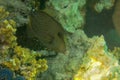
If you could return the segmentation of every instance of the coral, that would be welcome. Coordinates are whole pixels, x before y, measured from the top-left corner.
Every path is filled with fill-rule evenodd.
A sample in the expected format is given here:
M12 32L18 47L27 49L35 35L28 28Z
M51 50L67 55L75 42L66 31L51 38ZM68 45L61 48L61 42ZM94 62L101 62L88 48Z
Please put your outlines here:
M14 74L22 75L24 76L26 80L34 80L35 77L38 72L45 72L43 71L47 70L47 61L44 59L38 59L36 58L42 55L38 52L33 51L26 48L22 48L22 47L17 45L16 36L15 37L16 30L16 26L15 28L16 24L15 21L11 19L7 19L7 18L9 15L7 11L5 11L4 7L0 7L0 65L1 65L8 68L14 72L16 73ZM9 75L5 73L4 75L0 75L1 76L5 76ZM1 71L9 72L11 71L2 70Z
M85 11L86 3L87 0L47 0L46 8L49 9L53 10L52 13L54 13L54 16L50 15L54 18L60 22L66 31L73 33L74 34L67 34L67 44L66 42L67 49L66 54L59 54L55 57L51 57L47 56L48 61L48 66L47 66L47 62L46 59L42 59L41 53L48 54L54 54L54 52L49 51L45 50L42 52L33 51L27 48L22 47L17 43L15 34L17 29L17 27L19 27L24 24L28 23L28 16L33 7L31 4L32 1L34 2L34 0L4 0L0 0L0 5L4 6L8 10L7 11L2 7L0 7L0 65L1 65L8 68L13 71L16 75L14 76L18 79L23 79L23 78L19 76L24 76L26 80L35 80L36 74L40 73L38 76L40 80L72 80L74 77L74 80L85 80L90 79L97 80L98 78L102 80L113 79L120 79L119 76L119 72L120 68L118 62L118 58L114 57L112 53L113 53L118 56L119 51L114 50L113 52L109 52L107 48L106 44L103 38L103 35L102 37L98 37L88 38L82 30L80 30L84 24ZM104 9L108 9L113 6L114 0L96 0L99 2L95 3L95 7L94 7L97 12L101 12ZM40 74L44 71L46 71L44 74ZM48 70L47 69L49 65L50 66ZM6 73L5 76L7 75Z
M72 33L76 31L77 29L81 29L83 26L85 22L84 18L85 18L86 11L85 7L88 5L86 3L88 2L90 5L94 6L94 10L96 10L98 12L102 12L103 9L109 9L113 6L115 1L113 0L98 0L100 1L96 0L98 1L95 0L90 0L90 1L88 0L76 0L78 1L70 0L64 0L66 1L62 0L58 0L60 1L54 0L48 0L50 1L46 3L49 3L45 5L47 5L46 8L49 9L48 12L49 13L51 9L52 11L51 12L50 14L58 14L53 16L57 19L55 20L58 20L60 22L65 30ZM91 1L93 2L96 2L92 5ZM54 9L53 11L52 9ZM52 5L52 8L51 7Z
M13 75L12 71L6 68L2 68L4 69L0 69L0 80L7 79L8 80L12 80L13 76Z
M1 5L0 7L0 19L2 20L7 17L8 17L9 13L10 12L5 11L5 10Z
M26 48L22 48L21 46L15 46L14 51L15 55L12 56L9 61L5 61L1 64L5 66L6 66L12 70L15 71L19 71L20 74L26 77L25 78L25 79L30 80L34 80L35 77L38 72L43 72L47 70L47 64L46 66L47 62L45 59L42 59L36 60L36 57L40 56L40 53L35 52L30 50Z
M56 0L50 0L49 2L50 6L53 6L54 10L55 8L54 13L56 9L57 13L58 11L57 16L58 19L57 20L61 23L64 29L69 32L73 32L71 33L75 32L76 29L81 28L84 23L84 18L85 12L84 14L85 10L84 12L83 8L86 3L86 0L76 0L78 1L70 0L58 0L60 1Z
M23 74L26 78L26 79L30 80L29 76L34 77L35 77L36 73L40 72L44 72L47 68L47 64L46 66L47 61L44 59L42 59L36 60L36 56L40 56L40 53L37 53L33 51L32 53L29 49L26 49L19 46L16 46L14 50L14 51L16 54L17 55L13 56L13 58L14 56L13 61L15 60L16 62L14 67L18 67L18 65L21 72L21 74ZM20 65L19 63L20 60ZM18 64L17 62L18 60Z
M26 79L22 76L17 76L17 77L13 79L15 80L24 80Z
M9 48L13 48L17 43L16 42L16 37L14 36L16 29L14 28L15 26L15 22L12 20L6 20L6 19L8 16L9 12L5 11L6 10L2 7L0 7L0 50L1 54L6 53L7 53L7 52Z
M114 4L115 0L99 0L99 2L95 4L95 7L94 7L97 12L100 12L104 9L110 9Z
M83 62L79 70L78 69L78 73L74 76L74 80L119 80L120 78L119 74L120 75L119 71L120 73L120 64L119 66L118 61L107 49L107 47L105 42L103 36L100 37L93 38L95 39L91 41L93 42L92 43L86 54L87 55L83 58Z
M84 54L88 48L89 46L89 44L87 40L89 40L89 39L82 30L76 30L76 32L69 36L67 36L67 41L69 42L65 45L67 45L67 49L66 54L60 54L60 52L57 56L50 58L52 57L49 57L47 58L48 62L48 66L49 66L48 70L41 75L37 77L41 79L39 80L72 80L72 77L79 68L81 63L82 63L82 59ZM52 54L55 52L40 51L42 52L40 53Z
M2 79L9 80L24 80L26 79L22 76L18 76L14 78L13 76L13 72L9 69L7 68L3 68L1 69L0 70L0 80L4 80Z
M119 65L120 63L120 47L114 47L114 50L110 52L119 60Z
M9 16L10 14L9 19L14 19L12 20L16 21L16 25L18 25L15 27L18 27L28 23L28 17L30 10L31 12L32 6L32 1L34 0L24 0L27 2L22 2L22 0L0 0L0 5L5 7L9 12Z

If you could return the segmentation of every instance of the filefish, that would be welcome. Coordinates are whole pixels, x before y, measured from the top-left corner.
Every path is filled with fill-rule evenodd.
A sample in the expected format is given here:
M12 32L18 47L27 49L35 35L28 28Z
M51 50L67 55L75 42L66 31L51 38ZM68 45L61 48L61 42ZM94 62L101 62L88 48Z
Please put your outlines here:
M115 27L115 28L119 35L120 35L120 0L117 0L114 11L112 18L113 18L113 23Z
M27 36L30 38L34 38L34 37L38 39L48 50L53 50L57 52L63 52L67 49L66 48L64 40L64 37L65 31L62 27L60 23L59 23L52 17L46 13L42 11L37 11L33 13L29 16L30 21L29 24L29 26L27 28Z

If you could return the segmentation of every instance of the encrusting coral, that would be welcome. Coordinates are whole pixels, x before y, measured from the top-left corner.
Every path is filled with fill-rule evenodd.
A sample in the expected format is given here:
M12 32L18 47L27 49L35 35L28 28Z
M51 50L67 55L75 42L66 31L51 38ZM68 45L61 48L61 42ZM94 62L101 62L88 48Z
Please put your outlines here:
M86 54L86 57L83 58L83 62L78 72L74 77L74 80L119 80L120 78L119 74L120 75L119 71L120 73L120 64L119 66L118 61L107 49L107 47L105 42L103 36L100 37L95 39L93 39L91 47L89 48Z
M72 79L72 75L74 75L80 66L80 69L76 75L75 74L74 80L108 80L112 79L120 80L119 75L119 69L120 71L119 65L117 59L112 56L111 53L113 52L108 52L106 45L104 41L103 37L99 37L91 39L90 43L93 45L89 45L88 38L84 37L82 33L78 30L79 35L73 33L77 32L77 30L81 29L84 24L85 10L86 2L91 0L49 0L47 6L45 6L49 9L51 8L55 10L51 13L57 14L53 17L55 18L61 23L65 30L74 34L73 36L69 36L70 44L67 45L70 47L67 51L69 54L65 55L61 54L58 54L57 57L49 59L49 65L50 67L43 78L39 78L42 80L63 80L65 79L70 80ZM22 47L17 44L16 39L17 39L15 35L16 31L17 30L15 25L19 25L17 27L18 27L23 24L28 22L27 18L29 11L33 8L31 7L27 7L24 2L20 3L18 2L25 1L32 1L30 0L0 0L0 2L3 2L7 5L3 5L7 8L9 7L9 11L8 13L3 7L0 7L0 65L1 65L8 68L13 71L16 75L24 76L26 80L35 80L35 77L38 72L44 72L47 68L47 61L44 59L38 59L37 57L42 55L39 52L33 51L27 48ZM98 0L100 1L96 3L94 7L95 8L97 12L101 12L102 10L107 8L107 9L113 6L111 2L115 0ZM6 17L9 16L9 12L11 13L11 12L17 14L13 17L15 18L14 21ZM86 56L84 58L83 56L84 52ZM24 6L20 5L24 3ZM83 59L83 65L82 62L82 57ZM13 5L14 6L10 6L10 4ZM110 2L110 5L107 3ZM14 5L14 1L16 5ZM8 7L5 6L8 5ZM81 37L82 34L83 37Z
M15 22L12 20L10 20L4 19L8 17L9 13L10 12L4 11L6 10L2 7L0 7L0 50L1 54L4 53L3 56L6 52L7 53L9 48L14 48L12 47L16 45L16 37L14 36L16 29L14 28L15 26Z
M1 68L0 71L0 80L5 80L3 79L12 80L25 80L23 76L18 76L14 77L14 75L12 71L10 69L6 68Z
M101 12L105 9L111 9L114 4L115 0L48 0L50 1L46 2L46 9L48 10L47 12L51 14L49 15L53 15L54 13L54 16L53 17L60 22L65 30L69 32L73 33L78 29L82 29L85 23L85 19L86 11L87 10L86 7L87 6L89 5L86 3L90 3L90 4L94 10L100 13Z
M110 52L119 60L119 64L120 62L120 48L118 47L114 47L114 50Z
M11 15L7 18L13 18L11 19L15 20L17 26L15 27L19 27L27 23L28 23L28 17L27 19L28 14L31 9L31 6L29 6L33 3L30 3L34 0L0 0L0 5L5 7L7 10L8 12L9 10L9 15Z
M46 66L47 62L45 59L42 59L36 60L36 56L40 56L40 53L37 53L33 51L28 50L30 49L23 48L20 46L16 46L14 49L15 56L14 54L11 59L9 60L11 61L7 61L2 64L10 68L11 70L16 71L20 70L20 74L24 75L27 80L31 80L30 79L32 80L33 76L34 78L38 72L44 72L47 68L47 64Z
M114 4L115 0L99 0L99 2L95 4L94 9L98 12L102 12L103 9L110 9Z
M44 59L37 59L38 56L41 56L39 52L32 51L26 48L22 48L22 47L17 45L17 43L16 39L17 39L15 35L16 29L15 27L16 25L15 21L11 20L8 20L7 17L9 16L9 12L5 11L4 7L1 7L0 5L0 65L1 65L10 69L11 70L15 72L15 74L19 75L23 75L24 76L26 80L34 80L35 77L38 72L45 72L43 71L47 70L47 61Z
M86 3L86 0L76 0L78 1L72 0L58 0L60 1L56 0L49 0L48 3L47 7L45 8L49 8L47 9L52 8L49 6L52 6L54 10L54 12L59 12L55 14L58 14L56 15L58 19L57 19L62 25L65 30L72 33L76 31L78 29L82 28L82 27L84 24L84 19L85 13L83 12L85 12L83 8Z
M0 69L0 80L2 80L6 78L8 78L8 80L12 80L13 76L13 75L12 71L6 68L2 68L4 69Z

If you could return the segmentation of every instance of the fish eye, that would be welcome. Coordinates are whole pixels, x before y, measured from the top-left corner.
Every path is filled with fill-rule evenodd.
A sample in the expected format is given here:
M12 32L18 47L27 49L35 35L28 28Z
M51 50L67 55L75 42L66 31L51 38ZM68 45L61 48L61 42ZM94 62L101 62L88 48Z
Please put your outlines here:
M65 5L64 7L63 5L63 8L67 8L68 6L69 5Z
M60 32L58 32L57 36L58 34L58 37L62 38L63 36L64 35Z

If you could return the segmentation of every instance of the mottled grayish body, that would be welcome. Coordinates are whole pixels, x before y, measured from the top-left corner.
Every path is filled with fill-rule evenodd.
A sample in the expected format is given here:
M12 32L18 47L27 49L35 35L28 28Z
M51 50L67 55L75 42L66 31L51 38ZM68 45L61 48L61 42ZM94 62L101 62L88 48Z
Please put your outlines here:
M44 12L40 11L39 11L37 12L36 12L31 15L30 16L30 26L28 26L27 31L28 37L32 38L35 37L47 48L53 50L57 51L58 52L64 52L66 47L65 48L64 35L64 30L60 24L50 16Z

